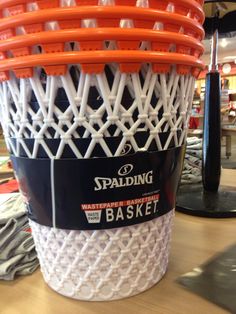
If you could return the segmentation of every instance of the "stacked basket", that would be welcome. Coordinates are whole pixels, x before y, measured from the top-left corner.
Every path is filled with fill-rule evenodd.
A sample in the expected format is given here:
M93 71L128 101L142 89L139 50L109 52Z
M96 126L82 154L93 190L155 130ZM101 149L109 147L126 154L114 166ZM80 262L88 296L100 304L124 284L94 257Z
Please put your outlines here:
M70 204L64 206L65 221L57 219L60 205L55 190L55 165L61 161L61 170L65 177L64 162L94 162L101 160L110 165L120 158L132 158L138 154L156 152L162 153L182 147L185 142L189 116L191 109L195 79L204 66L199 59L203 52L201 41L204 35L202 1L185 0L78 0L6 0L0 3L1 18L0 23L0 87L1 119L8 148L11 153L17 176L28 207L34 237L44 279L50 287L64 295L83 300L111 300L130 296L146 290L160 280L166 271L173 214L173 209L140 223L121 224L111 228L92 223L93 229L65 223ZM51 217L37 199L38 195L46 195L50 190L50 204L45 204L45 208L50 206ZM48 165L47 180L43 179L40 166L43 162ZM39 187L30 188L38 183L43 189L42 193L37 194ZM81 174L74 180L87 181ZM131 171L125 168L121 176ZM118 169L111 169L111 174Z

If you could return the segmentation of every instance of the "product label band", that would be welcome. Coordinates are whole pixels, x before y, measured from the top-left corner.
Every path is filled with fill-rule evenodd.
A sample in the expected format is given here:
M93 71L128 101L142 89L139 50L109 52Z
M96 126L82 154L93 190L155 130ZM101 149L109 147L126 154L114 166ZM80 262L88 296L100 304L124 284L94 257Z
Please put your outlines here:
M82 159L62 159L58 160L40 159L31 159L11 156L13 164L28 210L28 214L31 219L43 225L72 230L90 230L116 228L135 224L150 220L165 214L175 207L175 198L182 167L184 152L184 146L159 152L140 152L130 155L118 157Z
M115 202L95 204L82 204L81 209L85 211L86 216L89 223L100 223L101 219L101 210L105 210L105 220L107 224L116 222L121 221L127 221L135 219L142 217L146 217L151 215L153 216L158 210L159 193L151 196L138 199L130 200Z

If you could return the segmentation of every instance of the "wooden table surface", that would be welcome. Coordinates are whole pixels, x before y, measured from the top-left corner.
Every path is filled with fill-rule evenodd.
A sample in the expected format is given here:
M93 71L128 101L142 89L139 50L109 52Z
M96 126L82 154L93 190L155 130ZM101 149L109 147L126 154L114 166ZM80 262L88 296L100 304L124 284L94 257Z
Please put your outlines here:
M164 314L168 313L181 314L218 314L229 313L219 307L188 291L175 282L178 277L211 258L214 254L219 252L236 242L235 235L236 231L236 219L213 219L193 217L178 213L176 213L174 230L173 235L169 268L164 278L155 286L149 290L136 296L124 300L108 302L86 302L73 300L62 296L51 290L44 282L39 270L30 276L21 277L12 282L8 282L0 281L0 314L6 314L114 314L144 314L159 313ZM236 187L236 171L228 170L223 170L222 185Z

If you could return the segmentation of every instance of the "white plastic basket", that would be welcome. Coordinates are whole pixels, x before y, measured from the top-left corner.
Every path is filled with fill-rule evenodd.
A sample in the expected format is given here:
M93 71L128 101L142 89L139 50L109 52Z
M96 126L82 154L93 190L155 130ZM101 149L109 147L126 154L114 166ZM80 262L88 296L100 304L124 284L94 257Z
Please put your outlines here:
M155 285L163 276L167 270L173 217L173 210L169 213L151 221L127 227L105 230L87 231L83 231L55 229L40 225L32 221L30 223L43 275L45 280L50 287L56 291L66 296L81 300L100 301L120 299L140 293Z
M141 72L145 79L142 84L138 73L122 74L114 64L111 68L114 76L113 86L109 87L105 72L97 75L81 74L75 87L69 74L59 77L47 77L43 82L36 70L34 77L27 79L19 79L12 77L11 81L3 82L0 87L1 106L5 137L10 149L15 156L25 155L29 158L37 158L40 146L47 158L61 158L65 147L69 146L74 158L88 158L93 156L93 151L96 145L100 146L104 155L109 157L113 156L104 139L115 134L122 135L114 156L120 156L126 149L126 144L130 145L135 152L141 150L148 150L151 143L155 142L155 149L160 151L168 149L171 145L177 147L184 143L186 136L188 121L193 93L194 79L191 75L179 76L173 67L171 74L153 74L150 66L144 65ZM87 300L112 300L127 297L141 292L149 288L159 281L166 271L168 263L169 245L172 227L173 211L151 221L128 227L106 230L84 231L71 231L47 227L31 221L31 225L43 275L48 285L61 294L78 299ZM58 88L64 88L68 99L68 107L64 112L56 106L54 100ZM90 87L95 88L104 101L98 110L87 104ZM91 139L90 144L83 154L74 144L73 140L80 137ZM141 131L151 132L144 146L139 147L134 135ZM133 98L128 107L122 103L122 95L125 86ZM56 152L52 153L45 140L57 139L61 142ZM28 100L32 90L38 99L38 108L33 110ZM161 143L159 136L165 131L170 133L165 143ZM27 148L26 139L34 139L34 144L31 151ZM136 111L145 108L144 112L135 121ZM109 132L110 122L114 123L113 133ZM156 103L149 102L154 93L156 97ZM79 126L83 132L75 131ZM162 112L161 116L158 117L158 112ZM62 130L65 125L67 130Z
M186 136L188 121L193 94L194 78L190 75L183 76L177 75L174 67L171 74L153 74L150 67L144 65L142 72L146 79L142 86L139 74L121 74L116 67L112 66L114 77L114 84L109 88L105 73L94 75L87 74L81 75L75 88L69 73L66 77L46 77L47 87L45 91L35 71L35 77L28 79L13 79L3 83L0 87L0 95L3 104L2 108L5 136L7 143L14 155L19 156L21 151L29 158L37 158L40 146L48 158L60 158L66 146L70 147L74 158L88 158L92 156L95 144L100 146L105 156L111 157L112 154L104 139L113 136L108 131L112 118L115 126L112 134L123 135L114 155L119 157L126 149L126 145L131 145L134 151L148 150L151 143L155 142L156 150L165 150L172 146L178 147L184 143ZM168 263L169 247L173 216L173 211L151 221L128 227L106 230L84 231L71 231L47 227L31 221L31 225L43 275L45 280L51 288L62 294L73 298L85 300L112 300L131 296L146 290L159 281L165 273ZM73 120L83 129L82 137L88 137L92 140L83 155L73 143L73 137L78 138L79 134L76 130ZM91 86L95 87L97 91L105 101L97 111L89 105L87 99ZM68 99L68 108L63 112L55 105L54 100L58 87L65 89ZM139 147L133 135L142 131L151 132L144 147ZM26 100L31 90L38 96L39 104L38 111L34 111ZM134 98L128 107L120 103L125 85ZM56 152L51 152L45 141L47 139L59 138L60 144ZM135 111L141 107L146 107L145 116L141 116L135 121ZM159 136L165 131L170 132L166 142L161 144ZM26 144L26 139L34 139L33 150L29 150ZM155 105L149 102L154 93L157 97ZM26 123L22 123L24 116L30 117ZM99 112L106 117L106 122L99 116ZM53 130L49 133L45 125ZM162 112L162 116L158 118L158 112ZM63 131L63 126L67 126L67 131ZM94 123L98 126L95 130ZM80 103L80 107L74 105Z

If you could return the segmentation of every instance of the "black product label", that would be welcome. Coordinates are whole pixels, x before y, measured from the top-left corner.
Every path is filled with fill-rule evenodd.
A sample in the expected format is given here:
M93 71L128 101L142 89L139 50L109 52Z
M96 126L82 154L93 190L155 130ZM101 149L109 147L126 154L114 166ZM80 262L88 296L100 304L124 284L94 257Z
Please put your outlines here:
M29 217L40 224L64 229L79 230L89 230L114 228L136 224L151 220L172 210L175 206L175 198L181 172L184 153L184 146L159 152L137 152L136 154L119 157L81 159L61 159L57 160L41 159L31 159L11 156L22 193L25 197L27 205Z

